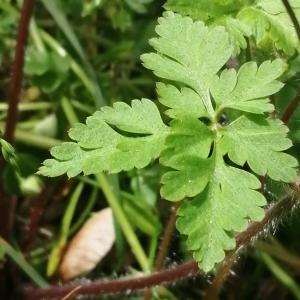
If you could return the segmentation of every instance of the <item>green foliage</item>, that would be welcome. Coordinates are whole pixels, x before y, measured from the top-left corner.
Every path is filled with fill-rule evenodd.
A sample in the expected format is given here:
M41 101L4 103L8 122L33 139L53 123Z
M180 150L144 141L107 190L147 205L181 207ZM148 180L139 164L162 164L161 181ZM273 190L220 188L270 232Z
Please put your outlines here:
M154 0L125 0L126 4L134 11L138 13L145 13L147 10L147 5L153 1Z
M224 26L229 34L230 43L234 46L234 52L238 54L241 48L245 49L247 45L245 38L250 36L251 32L249 27L245 24L239 20L234 17L243 6L244 1L236 0L229 0L223 1L217 0L209 1L201 0L197 1L191 0L170 0L166 3L165 7L170 10L185 15L192 17L195 20L201 20L213 26L217 26L219 25Z
M221 73L220 77L216 76L214 81L212 84L211 92L217 105L217 109L231 108L248 112L257 113L272 112L274 109L273 105L269 103L268 96L274 94L282 88L283 84L276 79L282 74L285 68L282 60L277 59L272 62L268 61L263 62L258 68L256 62L248 62L241 66L237 75L234 69L225 70Z
M197 20L209 21L230 13L237 13L244 3L250 1L234 0L224 0L226 1L219 0L215 0L209 1L201 0L197 1L193 0L168 0L165 6L167 10L171 10L177 12L183 15L188 15L195 20L199 19Z
M203 0L196 1L190 0L167 0L166 8L179 13L190 16L195 20L201 20L212 26L220 25L224 26L229 34L230 41L234 48L237 55L241 49L245 49L247 45L244 37L254 37L257 45L262 48L270 39L276 49L284 51L288 55L293 55L298 46L298 38L292 22L281 0L250 0L246 1L236 0L228 0L224 1L220 0L207 1ZM300 17L300 0L289 1L295 12L297 17Z
M0 143L2 155L6 162L7 162L17 168L18 168L17 164L17 160L15 150L11 144L4 140L5 139L0 138Z
M280 120L270 118L268 119L258 116L242 116L226 127L226 133L221 141L222 149L228 154L230 159L235 163L242 166L247 162L251 169L256 173L262 176L266 174L273 179L279 181L292 182L296 176L296 170L292 168L297 166L297 160L290 155L280 152L291 147L292 143L286 136L288 129Z
M29 155L19 154L17 155L12 145L3 139L0 138L0 145L3 158L8 163L5 167L2 180L5 190L13 194L17 194L34 195L38 194L41 190L42 184L38 177L34 175L35 170L39 164L39 160L38 163L35 158Z
M3 58L8 54L9 50L7 49L10 45L12 43L11 36L11 32L15 30L18 18L18 16L15 12L5 5L5 1L3 1L2 6L0 2L0 64L1 66L3 62Z
M132 100L132 107L122 102L116 102L113 108L105 107L87 119L87 125L79 124L69 131L69 135L76 142L67 142L53 148L50 153L56 158L44 161L45 166L41 168L40 173L49 176L58 176L66 172L70 177L75 176L82 172L86 174L98 173L102 171L108 171L115 173L125 170L129 170L135 167L142 168L149 164L152 160L158 157L164 145L164 139L169 130L162 122L159 112L154 103L146 99L140 100ZM125 136L129 133L136 134L136 137ZM123 132L123 135L117 131Z
M253 35L255 37L257 45L263 45L264 42L269 39L273 42L276 48L283 51L288 55L292 55L298 47L298 38L296 32L288 14L281 0L262 0L254 2L256 3L241 10L238 16L239 19L250 27ZM293 0L289 1L292 6L297 17L300 17L300 0Z
M38 52L32 51L27 54L25 69L25 73L32 76L33 83L40 87L44 93L49 93L54 92L64 81L67 77L70 66L70 63L67 57L63 57L55 53L51 52Z
M160 225L157 215L157 212L152 210L150 206L138 195L133 195L125 192L121 194L124 199L123 204L124 210L128 216L132 226L137 228L147 235L157 237L161 230Z
M159 18L159 24L156 28L156 32L159 34L160 38L151 39L150 43L158 53L143 54L142 59L145 67L153 70L154 74L162 78L179 82L188 86L196 91L200 101L202 101L209 116L213 115L213 109L209 93L209 86L214 76L227 61L230 57L232 53L232 48L229 43L227 35L223 27L217 27L210 29L201 22L194 22L189 18L184 18L177 14L170 13L164 18ZM177 43L180 36L180 44Z
M46 280L29 264L28 263L21 252L15 249L9 244L1 237L0 238L0 255L3 255L3 253L10 257L20 268L36 285L42 288L46 288L50 286Z
M235 241L231 233L241 231L246 228L248 218L258 222L264 216L264 211L261 207L266 203L264 198L265 197L255 190L260 188L260 181L253 175L243 170L226 165L217 148L212 157L208 159L206 165L197 163L200 169L205 172L205 177L206 184L198 184L197 196L190 201L186 201L179 210L177 227L180 232L188 236L187 241L187 247L194 252L194 258L199 262L204 271L208 271L212 269L215 263L222 261L224 257L224 250L229 250L235 248ZM187 180L194 181L199 179L192 176Z
M278 120L265 117L264 113L274 110L268 97L278 91L283 85L278 79L286 68L282 60L266 61L259 66L251 61L241 66L238 72L232 69L221 70L234 51L224 27L216 26L207 27L201 21L193 22L191 18L168 12L160 19L156 30L158 37L151 39L150 43L156 51L142 56L144 66L152 70L159 77L168 81L165 83L158 83L157 88L160 103L167 107L165 114L171 118L169 126L164 124L154 103L149 100L133 100L131 106L121 102L115 103L113 107L105 107L87 119L86 125L78 124L68 133L75 142L64 143L52 149L51 153L54 158L45 161L39 172L47 176L56 176L66 173L71 177L83 172L89 174L105 171L114 173L135 168L143 168L160 155L160 163L170 169L163 175L161 193L164 198L171 201L183 201L178 213L177 228L182 234L187 236L187 245L202 268L207 272L225 257L224 251L235 248L234 234L245 229L250 220L256 221L261 220L264 214L263 206L267 203L264 197L258 190L261 185L259 180L251 171L262 176L266 175L275 180L290 182L296 179L297 160L282 151L287 150L292 144L286 136L288 128ZM220 114L232 110L240 111L240 115L224 124L220 121ZM247 162L250 169L244 168Z

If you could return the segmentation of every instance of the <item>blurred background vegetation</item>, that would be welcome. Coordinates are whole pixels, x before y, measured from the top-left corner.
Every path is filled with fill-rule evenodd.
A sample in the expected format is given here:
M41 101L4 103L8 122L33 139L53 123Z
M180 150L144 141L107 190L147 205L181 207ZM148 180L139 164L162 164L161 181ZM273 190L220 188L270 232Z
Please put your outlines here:
M26 284L35 283L41 286L40 280L55 283L58 279L56 272L59 261L67 242L81 227L91 213L107 206L107 191L92 177L46 179L35 174L42 161L50 156L48 149L67 139L67 131L75 122L81 122L103 105L110 105L117 101L128 101L142 97L155 100L155 79L152 73L142 67L139 56L149 50L148 40L154 35L154 29L158 17L162 14L164 1L156 0L68 0L59 1L42 0L36 2L34 15L30 24L22 93L15 139L14 163L8 163L0 176L6 193L18 197L15 221L9 247L3 241L0 248L0 266L11 257L16 261L23 255L27 263L22 260L18 268L11 268L9 273L2 269L2 289L0 299L5 299L4 286L14 292L10 299L21 299L20 292ZM271 223L271 233L275 235L257 243L255 248L251 249L236 268L236 275L232 276L223 292L222 299L300 299L300 228L299 213L287 216L283 226ZM145 169L107 177L111 191L125 213L142 245L147 257L149 265L153 265L160 238L169 213L170 204L163 200L159 201L159 185L161 169L155 162ZM0 0L0 131L3 131L8 108L7 100L10 80L10 75L16 41L16 33L20 15L20 1ZM83 281L101 278L113 278L139 272L139 266L116 220L116 240L113 250L92 272L83 276ZM211 277L198 276L175 284L165 289L156 289L153 299L200 299ZM287 85L273 100L276 104L277 114L281 115L290 100L294 98L299 88L299 77L300 67L298 53L288 57L289 70L285 79ZM190 257L177 233L174 232L166 265L183 262ZM258 61L267 58L271 59L280 55L266 42L259 50L250 38L252 49L252 59ZM290 192L288 186L267 181L266 192L270 200L277 200ZM292 153L299 158L300 127L298 110L290 122L291 136L295 145ZM143 292L134 294L109 296L100 299L143 299ZM236 59L241 62L247 60L248 51L242 51ZM73 220L67 226L65 219Z

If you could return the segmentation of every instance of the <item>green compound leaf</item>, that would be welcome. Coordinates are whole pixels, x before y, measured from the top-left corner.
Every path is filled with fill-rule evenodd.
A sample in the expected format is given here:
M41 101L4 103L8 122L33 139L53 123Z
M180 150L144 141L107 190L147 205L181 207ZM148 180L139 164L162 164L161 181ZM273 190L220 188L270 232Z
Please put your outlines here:
M258 116L242 116L233 122L227 127L223 138L220 143L223 151L228 153L230 159L237 164L243 166L247 162L252 170L256 173L263 176L267 175L273 179L288 182L293 182L296 178L296 172L297 160L293 157L285 153L280 152L292 147L292 143L286 136L288 129L279 119L268 119Z
M171 12L166 12L163 17L158 19L159 24L156 28L159 38L150 39L150 43L158 53L143 54L141 58L145 66L153 71L159 77L179 82L184 84L192 88L197 92L209 114L212 114L213 109L210 101L209 88L211 81L214 76L228 60L232 53L232 48L229 43L228 36L223 27L217 27L210 29L205 26L203 22L193 22L191 18L178 15Z
M227 70L229 69L224 70L219 77L215 76L214 81L211 86L211 92L215 101L217 104L218 109L230 108L255 113L259 113L270 112L274 110L274 106L268 102L270 101L267 97L277 92L282 88L283 84L276 79L282 74L285 69L285 65L282 60L277 59L272 62L268 61L263 62L258 68L256 62L248 62L241 66L237 74L234 69Z
M287 55L293 55L298 46L298 38L294 27L281 0L258 0L254 1L230 0L214 0L210 1L202 0L168 0L166 6L167 9L192 17L195 20L203 20L207 25L212 26L220 25L224 26L229 35L230 42L234 48L234 54L239 54L240 49L246 49L247 44L245 37L254 36L257 46L264 47L270 40L276 49L284 51ZM300 0L289 0L290 3L299 21L300 18Z
M159 96L160 102L165 106L171 108L164 112L167 115L172 118L179 118L186 115L197 118L204 117L208 117L208 114L202 101L199 95L192 89L184 87L179 91L175 86L171 85L166 85L162 83L157 83L157 92Z
M200 20L211 26L224 26L229 35L229 39L231 44L234 48L234 54L239 54L240 49L244 49L247 47L247 43L245 37L249 37L251 35L251 31L248 25L241 21L235 18L235 16L243 6L243 1L233 0L219 1L221 0L213 0L209 1L205 0L200 0L196 1L192 0L169 0L165 6L169 10L180 13L180 14L192 17L195 20Z
M200 263L200 267L205 271L209 271L214 267L215 263L222 261L225 255L224 250L229 250L235 248L235 241L232 232L244 230L247 225L248 218L258 221L262 219L265 211L261 208L266 202L263 196L256 189L260 188L260 181L253 175L243 170L228 166L224 162L222 157L216 152L210 160L213 167L209 176L209 183L203 192L190 201L186 201L180 208L178 213L177 228L183 234L187 235L187 247L193 251L194 258Z
M263 62L258 68L255 62L245 63L238 72L226 69L218 76L218 72L232 53L226 32L218 27L209 29L200 22L192 22L191 18L183 17L168 11L160 20L156 30L159 37L150 41L157 53L145 54L142 59L146 67L152 69L157 76L176 82L180 89L170 84L159 83L157 87L160 102L167 107L166 114L175 120L171 122L170 131L166 139L165 149L161 152L160 163L173 169L162 176L161 195L168 200L173 201L184 200L184 205L179 209L177 227L182 234L187 235L187 245L202 268L206 271L211 270L215 264L224 258L224 251L235 247L234 233L243 230L250 220L258 221L263 217L264 211L262 207L266 202L262 194L257 191L261 185L259 180L252 174L229 164L238 163L243 167L247 159L237 162L230 154L236 149L240 150L235 153L237 157L255 157L255 162L269 159L264 156L277 156L277 163L271 168L267 162L262 163L259 170L252 168L259 174L268 175L278 180L291 181L295 179L297 161L290 156L280 152L289 148L292 143L286 138L287 128L279 121L267 121L262 117L258 117L267 124L276 124L264 138L260 134L266 130L266 125L259 123L253 131L239 132L235 135L230 125L223 127L215 121L217 116L226 108L261 114L272 111L273 107L267 98L282 88L283 84L277 80L284 70L284 63L280 60ZM224 156L228 153L232 162L224 163ZM248 142L254 144L246 150L243 146ZM263 164L267 164L268 168L264 171ZM257 133L257 140L251 135ZM207 118L211 120L207 125ZM278 167L284 169L279 172ZM255 151L251 152L256 147Z
M168 128L162 121L158 110L154 103L149 100L133 100L131 106L120 102L115 103L113 107L105 107L87 119L86 124L79 124L70 130L70 137L75 141L66 143L52 149L51 153L55 159L46 160L40 170L41 175L56 176L66 173L70 176L74 176L82 172L86 174L97 173L104 171L113 172L145 167L152 160L160 156L160 163L170 169L163 175L161 193L166 200L184 202L178 212L177 228L187 239L187 245L202 269L208 271L224 258L225 251L235 248L235 233L244 230L250 221L257 221L263 218L266 200L258 190L261 185L259 179L253 174L243 169L247 163L251 170L258 175L267 175L276 180L290 182L295 180L297 161L283 151L293 146L287 136L287 127L278 120L265 118L263 113L272 111L273 107L267 98L278 91L283 85L278 80L284 69L284 65L281 60L263 62L259 67L253 61L242 65L239 71L231 70L221 70L234 51L223 26L209 28L200 21L194 22L191 18L168 12L160 20L156 30L158 37L151 40L151 44L157 52L142 55L144 65L160 77L168 80L168 84L158 82L157 89L160 102L167 108L165 113L172 119ZM240 110L247 113L235 120L228 120L228 125L221 124L218 119L221 114L229 109Z
M68 142L55 147L51 150L51 154L55 159L46 160L40 169L39 173L46 176L58 176L65 173L70 177L75 176L82 172L85 174L95 174L104 171L108 171L114 173L135 168L142 168L149 164L152 160L158 157L163 147L165 137L168 132L168 127L166 127L162 121L158 110L153 102L143 98L142 101L136 100L132 100L132 107L122 102L115 103L113 108L109 107L105 107L87 119L86 125L80 124L71 129L69 135L76 142ZM124 136L125 133L130 134L135 134L141 136ZM118 130L124 132L124 134L119 133Z
M254 5L243 8L237 16L237 18L250 27L251 31L255 38L258 45L263 44L263 42L269 39L272 41L277 49L282 50L288 55L292 55L298 47L299 41L295 29L285 8L281 0L261 0L259 1L255 1ZM291 0L289 1L298 19L300 16L300 0Z
M161 195L167 199L173 201L177 201L182 199L187 196L191 197L196 195L203 190L207 183L209 175L210 163L207 159L214 136L207 126L197 119L187 117L179 120L174 120L171 124L171 132L166 141L166 147L161 155L160 162L166 166L171 167L177 171L167 172L162 178L162 182L164 185L161 190Z
M230 43L234 48L234 52L233 53L234 55L238 55L240 53L240 49L245 49L247 48L247 44L246 37L250 37L251 33L251 30L249 26L240 20L233 17L229 15L225 16L223 16L219 18L215 19L211 26L224 26L229 35L229 39Z
M173 164L173 160L183 156L195 155L204 158L208 156L212 142L214 137L213 134L206 125L197 119L185 117L181 119L177 119L171 122L171 130L166 140L165 150L162 152L160 161L166 166L170 166Z
M171 10L179 13L182 15L187 15L194 19L194 20L198 20L209 21L218 17L221 17L229 13L233 13L239 10L242 5L243 1L239 0L213 0L209 1L203 0L168 0L165 6L167 10Z

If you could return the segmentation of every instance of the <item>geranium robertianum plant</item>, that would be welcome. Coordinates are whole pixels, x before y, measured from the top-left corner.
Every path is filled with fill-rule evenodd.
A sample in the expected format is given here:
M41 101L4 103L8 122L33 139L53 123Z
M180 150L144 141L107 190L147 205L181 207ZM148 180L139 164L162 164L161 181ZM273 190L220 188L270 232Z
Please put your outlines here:
M78 124L68 132L72 142L66 142L51 149L52 159L47 159L40 169L39 174L52 177L66 174L71 178L83 172L86 175L103 172L116 173L137 168L144 168L156 159L169 169L162 177L161 196L170 201L182 201L177 216L177 230L186 237L186 244L203 270L210 271L215 264L223 260L226 251L235 248L235 233L243 231L250 220L257 221L263 219L266 200L260 190L260 176L268 176L275 181L292 182L296 179L297 160L284 151L293 145L287 137L288 128L280 120L267 115L275 109L268 97L279 91L283 86L279 79L286 68L284 61L279 59L265 61L260 64L250 61L240 66L238 70L228 69L225 65L234 52L234 48L224 27L220 26L207 27L202 21L194 21L189 17L184 17L169 11L159 18L159 24L156 28L158 37L149 40L155 52L143 55L142 60L145 67L153 71L155 75L164 81L157 83L158 101L166 108L164 121L155 103L147 99L133 100L130 105L123 102L117 102L111 107L103 107L86 120L86 124ZM221 117L227 115L226 121Z

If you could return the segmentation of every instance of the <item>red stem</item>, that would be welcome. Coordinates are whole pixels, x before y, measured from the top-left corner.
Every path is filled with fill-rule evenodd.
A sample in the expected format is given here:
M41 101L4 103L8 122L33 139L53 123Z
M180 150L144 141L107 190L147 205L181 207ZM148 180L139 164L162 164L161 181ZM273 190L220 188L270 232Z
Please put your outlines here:
M283 114L281 120L286 124L288 124L289 121L292 116L297 109L299 105L300 101L300 93L298 93L295 98L291 101L286 109Z
M190 261L180 265L146 276L127 279L121 279L110 281L97 281L92 283L84 284L76 291L76 294L85 295L98 295L110 293L119 293L142 289L160 284L172 282L182 278L185 278L199 272L198 266L195 261ZM77 285L65 285L63 286L58 286L47 289L43 289L35 290L31 288L27 288L26 291L27 299L33 300L42 299L60 299L72 291Z
M27 253L36 237L36 235L38 231L38 226L43 215L45 206L47 201L49 190L47 189L43 189L35 200L33 205L31 209L30 210L29 222L28 227L25 233L25 237L24 237L22 250L25 254Z
M17 40L14 62L12 68L12 75L10 84L9 97L9 105L7 117L6 122L5 134L5 138L8 142L12 143L14 139L14 133L16 126L17 119L18 105L21 89L22 80L23 74L24 58L25 52L25 47L28 35L28 30L29 24L33 9L35 0L24 0L21 11L21 15L18 29Z

